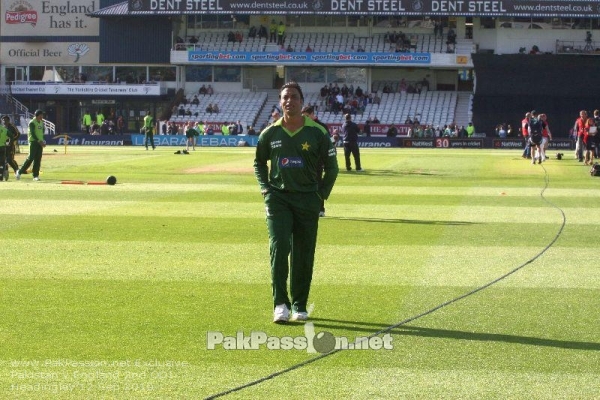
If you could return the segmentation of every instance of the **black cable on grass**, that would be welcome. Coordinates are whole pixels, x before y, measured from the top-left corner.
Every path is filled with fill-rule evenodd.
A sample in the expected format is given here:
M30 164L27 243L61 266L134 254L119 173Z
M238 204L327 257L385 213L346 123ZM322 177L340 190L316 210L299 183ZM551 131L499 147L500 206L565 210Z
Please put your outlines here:
M206 399L213 399L225 396L232 393L237 392L264 382L313 363L327 357L348 349L355 346L359 343L389 332L408 323L433 313L445 307L486 289L510 276L535 261L554 245L561 235L566 224L566 217L562 209L544 197L544 193L549 184L549 177L546 169L542 165L545 175L545 184L540 193L540 197L548 204L559 211L562 216L562 223L560 228L554 238L536 255L527 261L517 267L493 280L464 294L442 303L428 310L380 330L351 344L347 347L335 349L329 352L321 354L312 358L296 364L258 379L236 387L206 397Z

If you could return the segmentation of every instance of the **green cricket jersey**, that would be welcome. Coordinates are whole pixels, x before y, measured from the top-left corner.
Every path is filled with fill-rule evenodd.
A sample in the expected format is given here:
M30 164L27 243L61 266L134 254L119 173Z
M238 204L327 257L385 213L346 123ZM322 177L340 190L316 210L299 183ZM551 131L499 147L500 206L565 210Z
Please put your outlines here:
M9 138L8 129L7 129L2 125L0 125L0 147L2 147L6 146L6 143Z
M304 117L304 126L296 132L290 132L282 126L282 118L268 127L260 134L257 145L254 166L255 174L262 190L272 188L294 192L318 192L323 199L328 199L339 171L337 161L336 150L326 129L308 117ZM324 167L323 185L319 188L317 177L321 163ZM270 172L267 164L268 160L270 164Z
M144 117L144 127L147 129L153 129L153 119L151 115L149 114Z
M44 125L43 120L38 122L36 118L35 118L30 121L29 125L28 134L28 139L29 143L40 141L44 140Z

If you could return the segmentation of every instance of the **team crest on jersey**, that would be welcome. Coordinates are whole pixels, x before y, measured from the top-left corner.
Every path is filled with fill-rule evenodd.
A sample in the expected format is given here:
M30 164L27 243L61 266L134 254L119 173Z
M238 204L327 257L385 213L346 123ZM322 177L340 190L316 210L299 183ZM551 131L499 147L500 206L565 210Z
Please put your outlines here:
M302 158L300 157L285 157L280 159L279 166L281 168L300 168L304 167L304 163Z

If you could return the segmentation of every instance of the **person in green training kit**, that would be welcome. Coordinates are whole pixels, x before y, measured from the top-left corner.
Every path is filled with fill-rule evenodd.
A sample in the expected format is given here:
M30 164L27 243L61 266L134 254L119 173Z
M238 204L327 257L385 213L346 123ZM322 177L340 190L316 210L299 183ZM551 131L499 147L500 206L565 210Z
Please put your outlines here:
M255 174L265 200L267 225L269 234L272 289L274 304L274 322L283 323L290 320L290 308L292 313L291 320L304 321L308 319L307 304L312 278L321 200L329 197L339 171L335 149L326 129L308 117L302 115L304 97L300 86L293 81L282 86L280 93L280 104L283 111L283 116L265 129L259 136L254 163ZM320 162L325 166L322 184L318 184L317 175ZM290 288L291 302L288 296L287 283L288 273L290 277Z
M8 163L5 162L8 156L8 147L10 142L8 130L4 125L0 125L0 170L3 172L0 176L0 181L4 181L5 176L8 181L8 173L6 168L8 167Z
M17 163L14 158L15 157L16 149L20 135L20 134L16 126L10 122L10 116L6 115L2 117L2 122L8 133L8 137L10 141L7 150L7 161L9 165L13 168L15 175L19 168Z
M154 140L153 141L154 123L153 118L151 115L150 111L148 110L144 119L145 143L146 150L149 150L148 149L149 142L154 151L155 147Z
M28 131L29 155L21 167L16 173L16 179L20 180L21 175L26 172L33 162L33 167L32 172L34 181L40 181L39 175L43 150L46 145L44 138L44 127L43 118L44 112L39 109L35 111L35 118L33 118L29 124Z

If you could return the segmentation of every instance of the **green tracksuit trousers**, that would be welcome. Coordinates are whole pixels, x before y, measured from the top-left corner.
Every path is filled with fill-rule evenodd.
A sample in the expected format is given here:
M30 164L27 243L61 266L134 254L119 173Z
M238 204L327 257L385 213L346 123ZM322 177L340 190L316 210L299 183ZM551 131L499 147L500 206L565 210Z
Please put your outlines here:
M312 278L321 200L320 196L315 192L303 193L295 192L291 193L273 190L265 196L268 229L270 241L270 256L274 305L285 304L293 311L300 312L306 312L307 304ZM288 296L287 285L288 273L290 278L290 286L291 302Z
M151 146L154 150L155 146L153 138L154 134L153 135L153 130L151 129L146 128L145 136L144 141L146 149L147 151L149 146Z
M37 142L29 142L29 154L27 158L24 163L19 170L19 173L22 174L26 173L28 168L33 164L32 174L34 178L39 176L41 166L41 162L43 153L43 147Z

